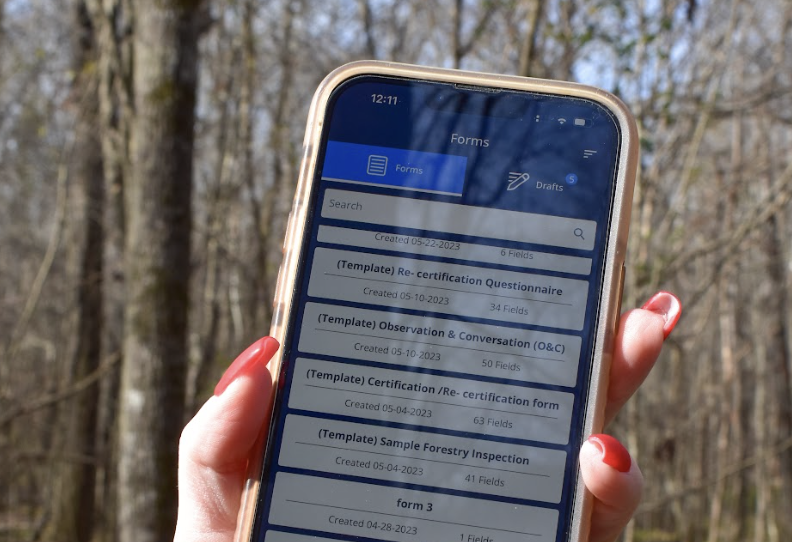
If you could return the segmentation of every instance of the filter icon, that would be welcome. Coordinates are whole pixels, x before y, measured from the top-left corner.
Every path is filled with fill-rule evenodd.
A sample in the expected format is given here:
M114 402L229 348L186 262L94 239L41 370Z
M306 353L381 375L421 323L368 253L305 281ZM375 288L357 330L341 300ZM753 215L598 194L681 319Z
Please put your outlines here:
M376 155L370 155L368 159L367 172L369 175L378 176L385 176L386 174L388 159L386 156Z

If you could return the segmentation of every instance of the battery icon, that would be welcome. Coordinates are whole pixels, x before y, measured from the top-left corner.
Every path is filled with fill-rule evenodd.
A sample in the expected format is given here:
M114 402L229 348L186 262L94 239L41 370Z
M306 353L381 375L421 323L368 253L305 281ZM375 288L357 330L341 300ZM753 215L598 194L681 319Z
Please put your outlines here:
M574 125L577 126L585 126L589 124L590 123L586 120L588 119L580 118L575 118L574 121Z

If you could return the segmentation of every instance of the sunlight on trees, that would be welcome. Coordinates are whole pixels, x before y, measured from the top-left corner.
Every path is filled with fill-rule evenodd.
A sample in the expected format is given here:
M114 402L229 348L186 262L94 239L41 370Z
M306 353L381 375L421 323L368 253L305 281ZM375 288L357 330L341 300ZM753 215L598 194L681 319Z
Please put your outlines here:
M792 214L792 5L784 1L606 0L355 0L232 0L190 1L72 0L68 2L0 0L0 405L0 540L160 540L172 537L177 439L181 427L204 400L236 352L267 332L284 228L298 171L308 105L315 86L332 68L354 59L373 58L579 81L612 90L630 104L641 130L642 169L635 195L624 307L638 306L659 288L677 292L687 310L650 379L609 430L629 444L648 480L644 501L624 541L774 542L792 539L792 314L790 310Z

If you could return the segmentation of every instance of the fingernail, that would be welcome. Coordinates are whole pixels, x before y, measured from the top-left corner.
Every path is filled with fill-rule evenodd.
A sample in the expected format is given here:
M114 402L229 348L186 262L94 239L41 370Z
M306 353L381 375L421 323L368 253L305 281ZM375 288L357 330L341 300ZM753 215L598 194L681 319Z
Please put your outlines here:
M602 462L610 466L620 472L625 473L630 470L632 462L630 454L622 444L616 439L608 435L602 434L596 434L589 437L588 441L596 447L602 454Z
M266 364L277 351L280 345L277 340L271 337L264 337L254 343L238 356L225 372L215 388L214 395L218 396L222 394L230 384L240 376L247 373L258 363Z
M663 316L665 322L663 327L664 339L668 337L676 325L681 315L682 309L681 303L675 295L669 292L661 291L652 296L641 308Z

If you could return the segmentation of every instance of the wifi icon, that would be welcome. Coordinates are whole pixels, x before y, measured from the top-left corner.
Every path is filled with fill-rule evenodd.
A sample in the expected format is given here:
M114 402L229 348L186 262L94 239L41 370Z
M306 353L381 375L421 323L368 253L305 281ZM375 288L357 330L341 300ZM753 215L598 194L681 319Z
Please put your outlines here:
M557 120L560 125L563 125L568 121L564 118L558 118Z

